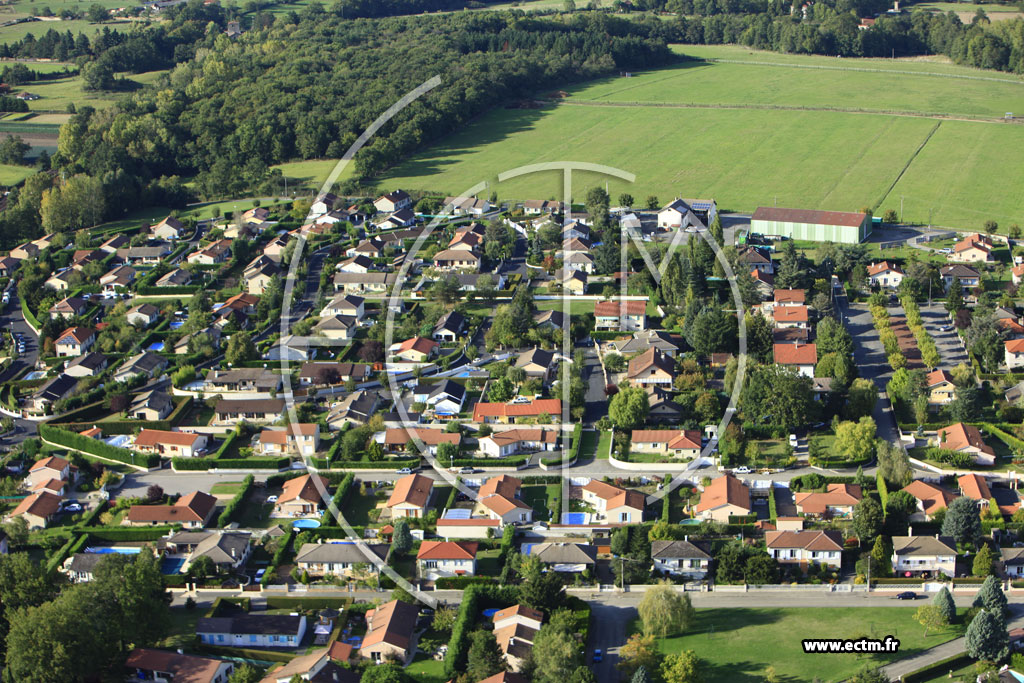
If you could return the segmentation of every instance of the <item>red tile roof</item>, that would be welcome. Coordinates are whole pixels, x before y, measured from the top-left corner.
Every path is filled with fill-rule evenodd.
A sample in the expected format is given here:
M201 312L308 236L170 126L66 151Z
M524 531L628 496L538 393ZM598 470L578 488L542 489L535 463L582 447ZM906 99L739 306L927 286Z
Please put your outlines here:
M851 227L859 227L868 216L863 213L812 210L769 207L758 207L752 216L751 220L799 223L817 225L833 225Z
M135 439L135 446L140 447L153 447L163 444L167 445L192 446L201 438L201 435L192 433L150 429L143 428Z
M774 344L774 359L776 363L784 365L815 365L817 362L816 344L796 344Z
M474 408L473 422L481 422L486 417L536 417L542 413L546 413L554 417L561 415L561 399L539 399L524 403L477 403Z
M621 315L632 315L637 316L645 314L647 302L642 300L613 301L600 301L596 303L594 313L595 317L617 317Z
M385 506L390 507L401 504L410 504L424 509L428 503L434 480L419 474L411 474L397 480L393 491Z
M461 541L423 541L417 554L417 560L454 560L475 559L479 544L475 542Z
M728 504L734 505L750 511L751 507L749 490L743 482L730 474L727 474L714 480L703 491L697 507L698 512L709 510Z

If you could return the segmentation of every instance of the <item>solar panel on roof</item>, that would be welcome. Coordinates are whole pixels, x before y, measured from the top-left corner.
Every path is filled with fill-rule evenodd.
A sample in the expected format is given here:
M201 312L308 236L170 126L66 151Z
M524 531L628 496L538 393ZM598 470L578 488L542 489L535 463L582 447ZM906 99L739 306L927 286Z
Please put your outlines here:
M463 520L469 520L471 515L471 510L467 509L461 509L457 508L447 510L444 515L444 519Z

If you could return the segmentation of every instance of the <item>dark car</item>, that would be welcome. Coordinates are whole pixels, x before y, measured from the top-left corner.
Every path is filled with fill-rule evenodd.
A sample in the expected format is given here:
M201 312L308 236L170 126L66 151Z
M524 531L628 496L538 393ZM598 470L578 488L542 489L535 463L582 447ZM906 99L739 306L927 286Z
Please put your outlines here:
M917 596L915 592L909 591L905 591L897 594L895 598L899 600L916 600L918 596Z
M593 657L593 662L602 662L603 658L602 650L599 648L594 650Z

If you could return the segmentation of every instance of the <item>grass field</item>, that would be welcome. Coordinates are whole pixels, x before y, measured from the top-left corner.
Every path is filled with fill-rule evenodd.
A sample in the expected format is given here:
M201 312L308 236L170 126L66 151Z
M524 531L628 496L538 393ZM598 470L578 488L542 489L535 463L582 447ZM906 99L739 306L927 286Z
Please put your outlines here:
M779 679L791 683L809 681L816 676L823 680L841 680L855 673L866 665L878 665L930 648L962 634L963 624L924 637L924 629L913 619L914 607L887 608L813 608L698 610L695 628L688 635L665 638L659 641L659 647L664 654L692 649L704 662L705 683L760 683L767 666L774 666ZM868 637L881 639L890 634L900 640L899 653L890 655L805 655L800 640L805 637L850 639Z
M109 107L120 98L128 97L130 93L87 92L83 90L83 80L79 75L50 81L33 82L24 86L25 90L40 95L40 99L28 102L30 110L64 111L69 103L73 103L77 106L88 105L98 109ZM153 83L167 70L160 70L138 74L121 74L126 78L146 86Z
M338 163L339 159L319 159L302 161L290 162L273 166L274 169L280 169L287 180L289 193L293 190L309 190L318 191L330 173ZM353 167L350 163L339 177L339 181L346 179L352 173Z
M990 217L1004 224L1024 214L1024 192L1012 180L1024 174L1024 158L1003 152L1024 144L1024 128L1012 124L930 118L926 112L947 111L962 116L997 118L1007 111L1024 112L1024 80L1011 75L968 69L938 62L839 59L749 52L735 47L704 47L686 49L707 58L773 62L771 66L715 62L658 70L628 79L606 79L569 90L574 102L543 109L498 109L391 171L379 185L456 194L488 178L501 198L548 198L562 195L562 172L549 170L497 184L497 174L525 164L566 160L604 164L636 174L635 184L582 171L573 173L574 198L581 199L589 186L607 183L612 197L627 190L635 197L710 196L727 210L740 211L767 205L854 211L862 207L897 208L903 195L905 219L933 224L961 228L977 228ZM904 114L774 109L778 105L900 111ZM744 102L766 108L736 108Z
M0 164L0 185L9 186L15 185L37 172L35 167Z

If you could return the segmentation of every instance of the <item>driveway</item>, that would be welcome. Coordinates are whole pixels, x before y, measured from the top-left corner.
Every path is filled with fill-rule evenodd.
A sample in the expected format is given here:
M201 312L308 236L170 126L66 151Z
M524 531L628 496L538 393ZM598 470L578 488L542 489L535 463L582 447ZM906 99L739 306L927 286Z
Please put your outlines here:
M595 347L583 348L585 359L583 370L583 378L586 383L585 404L585 410L584 419L587 424L592 424L603 416L607 415L608 405L604 391L605 387L604 376L597 352Z
M637 616L636 608L631 604L624 604L624 602L605 602L591 601L591 621L589 639L585 653L586 661L590 663L598 681L616 681L619 676L616 666L619 647L625 643L627 638L626 631L628 623ZM603 654L602 662L593 662L594 649L601 649Z
M934 341L941 359L941 367L952 368L962 363L969 364L969 359L959 336L954 329L943 331L943 327L952 327L947 311L942 303L934 303L930 306L920 307L921 315L927 331Z

